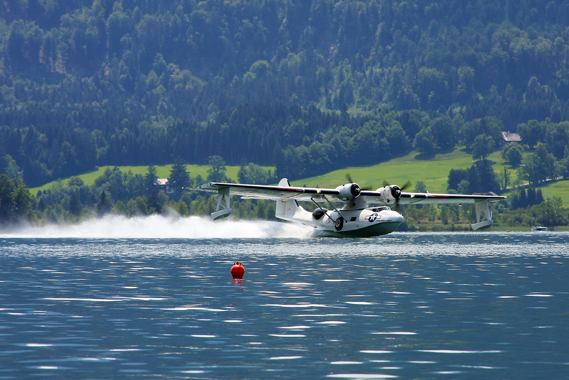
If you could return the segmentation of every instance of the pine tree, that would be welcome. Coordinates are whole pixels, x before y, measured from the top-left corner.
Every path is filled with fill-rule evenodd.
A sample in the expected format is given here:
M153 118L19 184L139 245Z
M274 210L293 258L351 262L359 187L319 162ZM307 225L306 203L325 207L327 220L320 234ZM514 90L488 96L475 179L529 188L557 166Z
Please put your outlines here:
M519 200L520 208L525 208L528 206L528 202L527 197L526 190L522 188L520 191L520 196Z
M69 210L73 215L77 216L81 213L82 205L79 196L78 191L72 191L72 192L69 204Z
M541 189L537 189L536 196L536 204L542 204L540 203L544 202L544 198Z
M532 206L536 204L536 192L535 188L529 188L527 192L528 194L527 200L528 204L528 206Z
M147 173L144 178L145 188L146 194L151 194L151 192L155 189L155 185L158 178L155 166L151 164L150 164L147 169Z
M213 182L223 182L227 181L227 177L225 174L226 169L225 162L222 157L218 155L208 157L208 165L210 165L210 169L208 169L208 175L207 180Z
M160 213L161 209L160 200L158 196L158 192L154 189L150 194L150 196L148 197L146 202L148 207L148 212L149 214L154 213Z
M99 201L96 206L97 215L102 216L111 211L113 204L112 200L110 196L107 196L106 191L102 191L101 194Z
M175 197L179 198L184 190L191 187L191 182L189 173L186 170L186 166L182 159L178 157L172 167L170 175L168 179L168 187L174 191Z

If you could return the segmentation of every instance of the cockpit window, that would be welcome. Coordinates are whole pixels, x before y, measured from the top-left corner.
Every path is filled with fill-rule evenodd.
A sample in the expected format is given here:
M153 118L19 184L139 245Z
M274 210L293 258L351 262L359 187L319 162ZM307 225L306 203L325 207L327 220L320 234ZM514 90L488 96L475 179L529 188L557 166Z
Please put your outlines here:
M372 211L377 212L378 212L386 210L390 210L391 209L387 206L383 206L381 207L373 208Z

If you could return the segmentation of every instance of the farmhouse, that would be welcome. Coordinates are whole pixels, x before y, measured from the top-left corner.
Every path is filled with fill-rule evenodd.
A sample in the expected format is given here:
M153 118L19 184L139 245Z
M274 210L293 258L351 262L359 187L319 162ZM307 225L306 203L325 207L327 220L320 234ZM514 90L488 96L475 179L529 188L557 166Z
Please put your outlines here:
M505 143L516 142L521 142L522 139L521 138L519 134L515 133L505 132L501 132Z

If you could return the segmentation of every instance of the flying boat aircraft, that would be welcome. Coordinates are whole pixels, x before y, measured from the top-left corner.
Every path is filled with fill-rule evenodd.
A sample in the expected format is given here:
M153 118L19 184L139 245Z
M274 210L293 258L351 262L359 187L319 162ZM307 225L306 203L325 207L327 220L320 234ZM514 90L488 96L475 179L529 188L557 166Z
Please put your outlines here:
M404 217L398 212L390 208L399 209L399 205L421 204L474 204L477 222L471 226L475 230L492 225L492 215L493 203L506 197L491 193L470 195L452 194L412 193L403 191L410 183L400 186L386 184L374 191L363 189L347 175L348 183L332 189L318 188L293 187L285 177L276 186L212 182L201 185L195 189L217 193L217 209L211 215L214 220L229 216L231 212L230 195L237 195L245 199L260 199L276 201L276 217L285 220L313 227L318 236L329 236L368 237L388 234L396 230L404 221ZM299 201L312 202L316 207L313 212L307 211L300 205ZM335 207L337 202L344 202L340 208Z

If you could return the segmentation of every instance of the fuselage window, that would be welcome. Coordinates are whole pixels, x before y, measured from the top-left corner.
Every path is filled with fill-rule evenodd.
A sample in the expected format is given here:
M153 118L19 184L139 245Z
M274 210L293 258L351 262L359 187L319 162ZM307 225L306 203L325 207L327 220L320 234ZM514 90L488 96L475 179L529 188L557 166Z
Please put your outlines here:
M324 216L326 211L327 211L326 209L318 208L313 211L312 215L315 220L318 220L322 218L322 216Z

